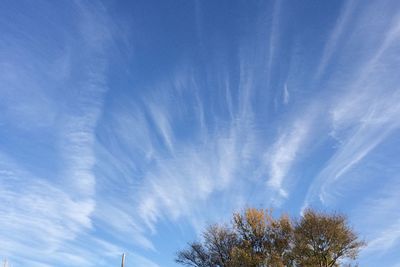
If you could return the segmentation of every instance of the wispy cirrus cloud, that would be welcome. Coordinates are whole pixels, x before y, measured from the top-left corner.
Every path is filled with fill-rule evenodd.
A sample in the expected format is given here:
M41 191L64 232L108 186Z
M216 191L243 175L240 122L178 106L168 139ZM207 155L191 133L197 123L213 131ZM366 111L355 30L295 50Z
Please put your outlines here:
M392 248L399 243L400 239L400 221L396 221L392 223L387 227L387 228L382 231L378 233L376 237L368 242L368 246L367 247L363 253L375 253L384 252L387 250Z
M380 180L376 185L376 189L367 196L359 205L352 215L356 223L365 234L367 246L362 252L363 256L370 257L377 254L382 255L390 251L395 251L397 246L400 241L399 222L400 218L399 216L400 208L398 205L398 193L400 189L400 185L396 169L396 159L387 159L386 162L378 162L375 164L382 164L386 163L385 169L381 171L379 178ZM368 214L368 216L362 216L362 214Z
M325 70L329 63L333 55L338 49L337 47L341 40L344 34L346 29L346 25L348 25L351 18L351 15L355 8L356 2L352 0L350 1L346 1L341 9L340 14L337 19L335 25L326 42L326 44L323 50L322 55L315 73L315 79L316 81L320 79L321 75L323 75Z
M310 123L309 119L304 120L300 120L295 122L293 126L279 136L278 140L274 143L270 151L269 150L265 156L267 160L269 177L268 181L268 185L278 191L281 196L286 197L289 195L283 187L284 180L290 171L292 166L298 159L299 150L303 148L309 137Z
M70 196L53 184L44 179L33 176L4 155L0 155L1 167L0 199L2 203L8 203L13 205L2 205L0 210L1 216L0 224L2 229L7 229L7 232L1 232L3 252L7 255L12 255L23 252L20 256L22 262L24 257L37 260L39 262L49 253L57 251L61 245L68 241L73 240L81 233L91 228L92 224L90 216L94 209L94 202L90 200L73 200Z
M214 129L208 128L196 135L196 140L190 144L173 143L174 151L166 154L161 151L155 151L153 168L149 169L143 178L144 183L140 188L141 193L138 199L138 209L144 222L155 232L155 223L162 219L174 220L185 218L192 222L194 227L199 228L198 223L207 219L196 217L213 198L213 194L220 194L228 190L237 175L237 171L244 167L248 162L247 157L252 155L251 148L253 140L251 128L240 125L241 117L236 117L238 123L234 122L223 127L219 125ZM199 114L192 128L201 130L204 125L204 115ZM239 116L248 116L251 111L247 104L243 104ZM153 108L156 106L161 109L166 110L163 106L173 104L168 102L159 102L155 105L150 103ZM179 109L174 111L170 109L169 116L178 117L172 112L179 112ZM203 113L200 102L200 108L196 108L197 113ZM173 122L169 127L176 127L177 122ZM161 135L163 131L159 128ZM170 140L175 139L171 136Z
M6 96L1 103L7 111L6 118L10 125L16 125L24 131L30 132L44 129L51 133L52 142L47 143L55 146L51 150L59 163L51 175L36 175L28 168L5 154L1 156L1 179L0 196L2 203L13 203L0 209L1 217L2 252L9 256L16 264L35 266L52 266L62 264L70 266L92 266L96 262L87 258L92 252L74 242L94 229L93 216L96 206L96 175L94 171L96 160L95 148L96 144L95 128L102 112L104 95L108 89L106 82L107 58L105 52L110 43L110 30L106 12L101 6L87 6L79 3L79 6L72 5L67 7L77 10L77 31L72 31L65 45L65 54L60 56L58 51L48 50L49 60L41 60L37 53L44 53L48 40L35 36L34 32L13 40L17 45L13 48L5 47L5 51L12 55L10 49L19 49L18 55L23 56L24 61L7 57L3 64L7 65L6 71L0 78L5 84ZM38 44L28 48L24 45L25 37L37 38ZM45 160L46 148L41 148L43 154L37 153ZM94 242L91 236L87 236L85 243ZM33 67L37 68L47 74L40 75ZM63 93L53 88L64 88ZM31 89L36 91L33 95L29 93ZM1 40L9 38L7 34ZM56 35L55 38L66 40ZM50 82L45 84L42 80Z
M0 246L15 264L31 266L107 266L120 263L121 252L128 252L128 265L149 266L168 265L177 249L203 229L206 224L228 219L232 212L248 206L296 209L300 203L328 208L351 209L352 219L371 243L370 252L385 254L398 245L397 214L398 190L395 161L400 112L399 79L393 72L398 68L399 15L396 1L386 1L362 5L356 1L298 5L284 2L262 3L231 2L227 3L202 2L165 4L161 3L77 2L67 4L39 3L39 7L22 8L11 4L7 13L0 7L0 28L4 34L0 37L0 79L2 86L0 90L0 201L11 204L0 207Z
M398 201L398 196L393 192L398 190L396 178L386 173L390 161L388 157L385 161L379 160L378 154L382 157L381 146L399 132L400 126L399 122L400 110L398 105L400 93L398 86L399 79L390 71L399 67L398 62L392 58L397 52L397 44L400 39L399 22L399 16L392 12L386 10L387 18L380 17L377 24L375 34L358 32L363 38L350 38L346 44L341 46L345 51L347 46L351 47L362 40L369 45L368 53L363 54L354 64L351 72L345 75L334 72L330 74L331 86L342 89L333 100L328 110L330 119L331 135L336 144L332 155L320 170L308 190L302 209L310 205L314 206L320 204L326 207L331 207L350 199L348 192L356 192L366 184L373 185L377 189L362 197L369 200L353 209L352 216L368 242L368 246L363 253L364 256L375 254L383 255L393 249L398 243L399 236L396 230L398 218L395 214L397 210L395 206ZM362 172L363 167L368 170L371 161L382 168L379 173L374 172L368 173ZM357 23L364 23L374 11L368 7ZM373 214L370 219L365 219L366 214ZM361 29L362 25L354 27ZM340 77L344 79L339 83Z
M143 101L126 101L118 111L110 126L114 131L104 130L108 137L103 144L104 158L100 164L106 164L111 168L118 168L118 172L125 177L126 185L120 184L121 178L113 180L115 184L110 186L116 190L122 185L136 196L128 199L134 203L133 210L137 211L137 216L122 216L121 222L131 222L130 227L137 228L137 237L144 236L143 228L136 225L144 225L155 235L160 223L167 221L188 221L198 232L208 219L220 216L219 209L230 210L243 204L243 200L246 196L245 188L239 189L244 181L238 178L252 161L255 150L260 149L256 146L257 138L251 122L252 113L251 100L252 83L249 74L242 73L238 99L232 100L232 90L229 86L228 78L216 88L224 95L224 101L231 103L224 112L230 119L226 124L214 110L220 108L221 102L211 103L211 106L204 106L200 89L204 85L198 79L194 71L189 78L181 79L182 75L178 73L175 80L156 83L155 90L143 97ZM215 200L221 204L208 212L209 216L204 216L203 212ZM121 195L111 193L109 201L120 199ZM187 128L183 136L177 137L177 129ZM138 151L145 157L137 158L131 151ZM194 105L182 105L183 98ZM186 135L191 137L191 142L182 141ZM232 189L237 191L237 195L229 194ZM236 107L232 107L233 100L238 103ZM109 142L115 139L119 142ZM121 210L127 210L125 205ZM106 180L113 177L108 175ZM137 245L142 241L136 240ZM221 196L220 200L216 195Z
M272 75L273 65L274 61L277 57L276 53L279 46L279 21L281 18L281 10L283 3L284 2L278 1L274 3L272 9L272 15L269 34L267 59L268 83L270 83L272 78L273 73Z
M370 56L365 65L361 70L356 71L357 77L348 84L343 84L344 88L349 88L349 92L345 93L337 99L330 111L332 127L332 136L340 140L340 145L336 152L319 174L310 189L306 199L310 199L312 195L319 194L320 200L325 201L328 193L322 188L327 187L331 187L333 183L360 161L394 131L399 128L398 118L400 111L396 104L399 100L399 91L396 87L396 79L389 73L379 72L377 68L382 64L388 64L393 67L397 65L388 58L396 42L400 37L398 29L398 22L395 20L393 27L387 31L386 37L375 53ZM385 86L386 90L383 94L380 90L379 84ZM323 192L317 193L321 188Z
M284 84L283 95L283 102L285 105L289 104L290 96L290 94L287 83Z
M162 107L157 107L154 103L149 106L150 113L152 117L154 123L158 129L159 133L168 149L172 152L173 152L173 144L174 142L171 128L169 118L167 117L168 113L166 110L162 110Z

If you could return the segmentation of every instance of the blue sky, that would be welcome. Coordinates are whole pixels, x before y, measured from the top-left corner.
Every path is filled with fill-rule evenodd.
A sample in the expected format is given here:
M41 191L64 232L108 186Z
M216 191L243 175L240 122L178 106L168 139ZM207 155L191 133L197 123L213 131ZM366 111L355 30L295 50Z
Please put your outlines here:
M223 1L190 0L80 1L20 1L2 0L0 7L0 257L7 257L15 266L118 266L121 252L127 252L127 266L148 267L173 267L175 252L200 234L205 225L216 222L228 222L232 212L250 206L272 208L278 213L287 212L297 217L306 206L346 213L354 227L369 244L362 252L359 259L360 266L400 266L400 156L400 1Z

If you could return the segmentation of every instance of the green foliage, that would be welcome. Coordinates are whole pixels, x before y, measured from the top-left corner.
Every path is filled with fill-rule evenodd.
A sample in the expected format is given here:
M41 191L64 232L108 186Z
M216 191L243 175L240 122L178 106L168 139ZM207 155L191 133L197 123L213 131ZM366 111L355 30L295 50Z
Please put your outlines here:
M187 249L178 252L176 262L187 266L200 267L283 267L311 266L326 267L340 266L340 262L344 259L356 259L358 253L364 242L358 240L357 236L348 224L344 215L320 213L308 209L299 220L291 220L286 214L275 220L270 211L250 208L241 213L233 214L232 226L213 225L207 228L203 234L203 243L197 242L190 243Z

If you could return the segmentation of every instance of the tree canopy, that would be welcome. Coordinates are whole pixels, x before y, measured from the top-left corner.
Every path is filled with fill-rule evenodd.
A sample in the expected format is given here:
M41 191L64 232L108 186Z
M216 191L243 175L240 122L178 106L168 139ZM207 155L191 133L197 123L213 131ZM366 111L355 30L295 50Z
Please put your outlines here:
M242 213L234 213L231 225L210 225L203 233L203 241L189 243L187 248L177 253L176 262L186 266L199 267L288 267L306 266L331 267L341 266L345 259L347 264L352 260L356 260L359 250L365 245L349 225L345 216L341 214L330 214L308 209L299 219L291 219L286 214L275 219L269 210L249 208Z

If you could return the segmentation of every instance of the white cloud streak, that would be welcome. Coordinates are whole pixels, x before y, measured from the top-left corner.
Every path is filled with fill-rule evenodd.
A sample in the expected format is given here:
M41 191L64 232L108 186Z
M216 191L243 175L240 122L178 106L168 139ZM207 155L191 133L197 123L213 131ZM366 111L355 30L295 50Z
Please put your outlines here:
M290 98L290 94L288 88L287 83L284 84L283 97L283 102L286 106L289 102Z
M164 141L165 144L170 151L173 152L174 147L173 146L173 137L172 132L166 110L164 110L155 104L151 104L149 107L153 120L159 131L160 135Z
M152 88L134 88L135 100L118 99L116 105L110 97L110 112L103 118L104 98L108 91L107 81L108 67L106 52L113 38L111 24L104 6L99 5L88 7L78 2L78 12L81 19L75 45L69 45L64 55L50 63L27 65L21 64L20 57L13 66L12 59L0 63L7 71L0 73L0 79L6 86L5 100L1 101L7 113L0 116L23 130L47 127L56 133L60 165L53 177L37 177L0 153L0 202L13 204L0 206L0 227L7 230L1 232L0 244L16 261L29 266L53 266L65 259L72 266L105 266L122 251L127 251L137 266L159 266L136 252L129 252L136 248L157 254L156 236L160 225L169 222L188 223L199 233L206 223L217 220L248 204L270 204L269 189L287 200L293 176L319 126L327 120L331 126L331 136L340 142L339 147L319 172L309 189L304 204L304 208L319 197L327 205L335 200L336 183L363 160L392 134L400 128L400 97L397 79L384 68L397 69L398 65L390 52L396 49L400 34L400 24L397 17L392 20L389 31L382 33L382 43L360 60L362 66L349 74L350 80L333 71L327 86L338 85L336 92L341 92L331 105L328 99L319 98L318 108L295 117L279 113L277 122L257 97L263 94L265 84L271 85L271 77L278 49L282 2L274 2L267 47L260 54L267 56L259 63L252 43L239 51L239 67L232 72L208 73L207 79L201 79L204 71L178 71L166 82L154 83ZM330 65L347 30L355 5L352 1L346 3L323 51L314 79L319 80ZM53 67L59 71L51 72L53 84L65 84L71 97L58 106L52 96L31 69L36 68L42 72ZM371 251L393 247L399 240L397 217L394 223L384 226L381 235L373 235ZM294 95L301 82L290 84L290 92L287 83L277 89L287 113L296 104L299 110L312 110L301 107L300 96ZM202 25L200 5L196 2L196 25L200 42L206 42ZM379 202L389 210L398 198L393 196ZM268 124L282 129L268 147L272 134ZM258 69L267 68L268 77L258 77ZM94 236L91 231L100 232L106 236L107 241ZM227 70L224 65L216 64L215 70ZM368 17L364 14L357 22L361 24ZM31 100L21 95L34 93ZM19 99L23 99L19 105L11 106ZM90 259L96 256L99 262L93 263ZM59 94L58 100L69 94ZM40 61L31 55L32 62ZM201 43L203 51L209 47ZM44 254L52 254L43 261ZM16 55L24 48L18 47ZM27 78L19 82L19 76ZM77 47L83 51L73 51Z
M369 240L367 248L362 252L367 254L372 253L383 252L385 251L392 248L400 242L400 220L397 221L391 224L385 229L377 234L378 235L375 239Z
M17 255L26 257L39 262L49 253L56 251L65 242L72 240L86 230L92 227L90 216L94 209L94 203L90 200L74 200L66 193L47 181L33 176L14 163L4 155L0 155L0 167L2 171L0 182L0 199L2 203L9 203L9 205L2 205L0 209L0 228L8 230L1 232L1 241L4 255Z
M166 97L155 100L147 100L152 120L156 125L159 133L170 149L168 153L154 147L151 169L147 169L138 190L137 209L142 222L155 234L157 222L164 220L176 221L181 219L189 221L195 229L200 230L207 218L215 218L217 210L221 209L230 211L242 198L245 191L239 192L236 196L226 193L241 184L245 179L238 180L239 170L245 169L254 155L254 151L258 149L255 145L256 139L251 124L252 111L251 106L251 97L252 83L247 74L242 74L240 81L240 100L239 107L236 113L230 108L229 113L233 116L232 121L226 125L217 125L215 129L204 128L206 116L210 116L212 108L203 109L196 91L190 96L195 104L192 108L196 115L196 122L188 121L194 129L201 129L190 143L176 143L171 130L181 123L188 123L177 120L170 120L165 118L180 118L181 109L173 103L180 101L176 95L174 99ZM207 209L209 201L215 201L214 194L218 194L222 197L217 201L221 203L216 209L209 210L209 216L199 215ZM149 124L141 124L141 131L150 133L152 144L157 141L156 135L152 134ZM190 88L198 88L193 79L188 79L188 83L180 82L180 86L190 86ZM224 83L220 89L229 92L229 88L223 87L229 83ZM227 96L227 101L232 104L230 96Z
M80 246L70 245L93 228L92 216L96 206L95 190L96 180L93 170L96 160L95 150L95 128L102 111L103 96L107 90L105 78L106 72L106 58L104 53L109 41L107 19L103 9L96 6L89 8L81 4L77 14L81 15L78 27L79 32L73 39L80 48L84 58L71 58L75 54L68 53L59 60L47 62L33 56L24 59L31 58L33 63L40 67L37 71L27 66L18 69L19 61L13 61L7 69L10 73L5 73L10 90L16 89L20 93L24 92L24 87L35 89L40 76L40 70L49 70L50 76L50 84L41 83L37 95L41 101L36 104L32 97L25 102L34 103L7 114L17 122L23 121L33 125L46 121L45 126L50 128L57 138L61 170L52 177L37 177L4 155L0 155L0 198L2 203L13 203L0 208L1 248L3 253L22 265L35 266L53 266L66 260L70 266L93 266L85 257L88 253ZM66 97L64 105L43 105L47 103L54 103L50 96L56 95L52 87L65 87L73 85L77 86L66 91L71 92L72 98ZM76 84L71 83L72 67L80 71ZM11 96L4 102L11 107L13 103L12 94L6 94ZM11 75L19 75L30 79L15 80ZM30 54L25 45L21 53ZM67 96L69 93L58 93L59 97ZM33 88L26 83L34 81ZM47 119L51 115L58 120ZM72 42L64 45L73 47ZM32 119L27 114L35 114ZM62 109L63 115L58 114ZM89 237L86 242L91 242Z
M283 1L275 1L273 5L273 7L271 23L269 34L268 54L267 61L268 80L267 84L270 85L274 60L276 57L276 52L279 42L279 24L281 8Z
M335 153L318 175L310 187L303 205L303 209L308 206L314 197L318 194L320 201L326 204L333 199L329 196L333 190L335 181L343 176L354 166L359 163L384 140L400 127L399 119L400 109L397 104L400 100L400 92L398 86L398 79L390 72L380 71L381 65L386 65L393 69L397 68L398 64L390 56L400 37L400 22L399 17L395 17L390 28L386 31L384 39L368 57L362 67L354 72L353 79L344 81L342 86L348 90L336 100L331 110L332 136L340 140L341 144Z
M315 76L315 80L318 80L322 74L323 74L333 55L337 50L337 46L349 22L352 13L354 9L355 3L357 1L351 0L344 2L344 6L343 6L337 21L334 28L329 37L324 48L320 62L317 68Z
M300 120L295 122L293 126L279 136L278 140L273 145L271 150L265 155L268 167L269 179L267 184L279 192L284 197L288 197L288 192L283 188L284 180L290 171L292 165L296 162L299 151L304 145L306 143L309 136L310 121L306 120Z

